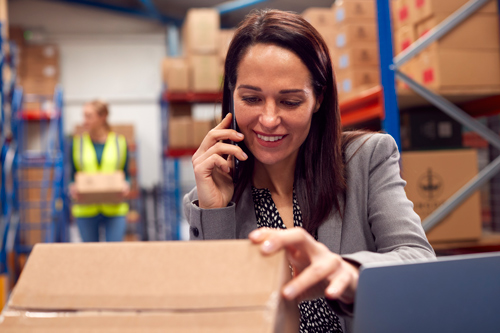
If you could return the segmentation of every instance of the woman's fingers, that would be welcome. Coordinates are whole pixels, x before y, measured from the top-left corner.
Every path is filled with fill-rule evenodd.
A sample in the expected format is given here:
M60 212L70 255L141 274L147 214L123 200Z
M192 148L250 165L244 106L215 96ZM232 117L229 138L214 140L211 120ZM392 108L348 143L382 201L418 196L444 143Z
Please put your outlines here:
M354 302L355 292L357 288L358 280L359 276L358 269L349 263L343 260L342 264L342 268L338 270L333 274L329 278L330 283L325 292L325 296L330 299L338 299L345 303L349 304Z
M196 176L205 177L212 177L212 172L215 167L219 167L223 172L228 173L230 172L230 163L225 159L221 156L217 154L213 154L207 158L202 162L194 167L194 172Z
M272 254L284 248L292 247L292 248L300 250L307 246L310 246L309 251L315 251L313 244L314 240L303 228L296 228L284 230L276 230L265 228L259 228L248 235L251 241L257 244L261 244L261 251L265 254Z
M220 155L231 155L235 156L240 160L244 161L249 158L241 148L231 144L221 143L223 142L217 142L204 153L199 155L197 158L193 158L193 164L196 164L200 160L202 161L215 154Z

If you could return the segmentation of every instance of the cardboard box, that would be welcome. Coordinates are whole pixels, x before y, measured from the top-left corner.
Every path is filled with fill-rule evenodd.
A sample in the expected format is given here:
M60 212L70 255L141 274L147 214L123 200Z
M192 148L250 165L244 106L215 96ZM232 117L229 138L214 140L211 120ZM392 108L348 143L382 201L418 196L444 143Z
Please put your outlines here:
M401 71L415 81L421 84L421 78L419 64L419 55L416 56L407 61L406 63L401 66ZM411 91L408 85L397 78L396 82L397 94L407 93Z
M182 92L189 91L190 84L189 81L189 68L187 60L184 58L167 58L169 57L163 59L162 65L163 81L167 86L168 91L178 91Z
M193 8L188 10L182 31L184 44L184 49L187 55L196 54L216 54L219 40L220 20L219 10L211 8Z
M211 129L215 126L214 121L194 121L193 124L193 143L194 147L199 147L206 136Z
M235 32L235 29L221 29L219 33L219 41L218 52L220 59L224 62L229 48L230 42L231 42Z
M59 81L55 78L51 78L45 77L44 78L38 77L20 77L19 80L19 85L22 86L24 95L25 94L46 95L50 96L54 95L54 91Z
M415 23L418 23L434 15L439 14L445 14L450 15L468 2L468 0L412 0L410 10L414 13ZM490 1L477 11L477 13L483 13L498 14L498 6L497 1Z
M344 0L342 1L335 1L331 8L334 10L336 24L342 24L352 22L358 22L362 21L375 22L376 16L376 1L356 0Z
M327 27L321 26L323 27L317 27L316 29L320 34L326 44L327 44L330 54L333 55L336 53L335 50L335 44L336 32L337 28Z
M395 54L397 55L403 51L407 48L413 43L414 43L417 38L415 27L412 25L407 25L401 27L395 31L394 36L394 46Z
M38 243L47 242L50 235L52 220L52 214L50 209L30 208L22 208L20 211L20 218L19 239L21 244L25 246L32 246Z
M48 202L53 199L53 183L49 182L45 183L46 187L42 189L42 182L38 182L37 184L28 184L28 187L19 189L19 200L29 202Z
M334 66L337 71L346 70L346 69L364 67L377 67L379 64L379 55L378 48L376 45L369 43L371 44L357 44L353 47L342 49L337 51L337 55L335 61Z
M437 44L442 48L450 48L478 50L498 50L500 37L499 34L499 19L497 14L484 14L476 13L460 24L454 29L433 44ZM416 33L418 37L421 37L449 16L440 14L434 15L416 25Z
M125 186L125 177L123 171L118 171L111 173L89 173L77 172L75 176L75 186L79 196L78 203L81 204L92 204L115 203L119 203L125 201L122 194Z
M415 21L414 12L412 9L413 8L412 3L415 0L396 0L391 2L392 7L393 19L393 26L394 24L393 30L397 30L403 26L409 25L413 25Z
M111 125L111 130L117 134L122 135L124 136L126 140L128 145L135 143L135 135L134 124L113 124L115 125Z
M301 15L314 27L318 30L318 27L334 27L335 23L335 15L334 11L330 8L314 7L310 7L304 11Z
M402 174L407 183L405 190L408 197L413 203L415 211L423 220L477 174L477 154L475 150L465 149L461 150L434 151L422 152L402 152ZM480 203L479 192L476 192L427 234L429 241L434 242L469 240L479 239L482 232Z
M36 167L30 167L26 168L22 168L18 169L18 175L22 181L35 182L40 182L43 180L48 180L52 181L54 176L54 169L52 168L46 169L48 168Z
M2 32L1 30L2 38L8 39L9 37L9 27L8 6L8 0L0 0L0 21L2 25Z
M271 256L262 256L258 247L247 240L226 240L220 241L186 242L145 242L66 244L40 244L35 246L8 303L8 307L3 313L3 320L0 324L0 331L7 333L23 331L36 333L45 332L161 332L210 333L299 332L298 307L295 302L288 302L281 295L282 286L292 277L284 251Z
M481 51L462 49L443 49L434 45L421 52L419 56L419 75L423 84L428 88L443 92L449 90L469 92L474 91L487 91L500 89L500 56L498 51Z
M182 116L178 117L173 117L169 119L168 128L168 147L174 149L179 149L190 148L194 147L193 126L193 119L189 116Z
M371 88L379 84L380 80L380 72L378 68L352 68L354 69L338 72L337 75L337 87L339 94L348 95L354 94L363 90Z
M462 143L462 125L437 108L431 107L426 108L419 108L407 110L401 113L401 135L402 147L405 151L410 150L421 150L452 149L463 148Z
M216 55L190 55L189 60L191 71L191 91L196 92L217 92L221 90L222 77L221 66L218 56Z
M358 43L372 43L376 44L378 40L376 23L351 23L340 26L336 33L335 42L336 47L339 48L351 47Z

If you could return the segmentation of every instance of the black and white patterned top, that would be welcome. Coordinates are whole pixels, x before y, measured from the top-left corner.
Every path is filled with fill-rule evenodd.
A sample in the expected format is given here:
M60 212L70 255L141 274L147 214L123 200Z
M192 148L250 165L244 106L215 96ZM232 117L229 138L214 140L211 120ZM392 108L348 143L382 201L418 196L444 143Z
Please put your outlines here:
M300 314L300 333L306 333L343 332L339 319L323 297L315 300L302 302L299 304ZM258 189L252 186L252 193L258 228L263 227L281 229L287 229L281 218L268 189ZM302 215L294 190L293 197L293 218L295 227L302 227ZM317 239L317 235L314 237Z

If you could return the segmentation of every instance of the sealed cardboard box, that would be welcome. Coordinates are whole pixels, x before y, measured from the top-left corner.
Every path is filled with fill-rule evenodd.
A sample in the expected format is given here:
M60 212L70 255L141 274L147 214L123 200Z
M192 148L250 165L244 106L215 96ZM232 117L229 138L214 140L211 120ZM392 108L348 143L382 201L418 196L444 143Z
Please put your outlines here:
M91 173L77 172L75 176L75 186L78 193L78 203L83 204L117 203L123 202L124 200L122 193L125 186L125 177L123 171L117 171L112 173Z
M462 49L444 49L434 45L421 52L419 58L419 75L423 84L430 88L444 93L448 91L481 92L498 91L500 88L500 57L498 51L486 51Z
M53 180L54 174L54 169L52 168L33 167L30 167L26 168L21 168L18 170L18 174L22 181L36 181L49 180Z
M350 95L358 92L364 90L371 88L379 84L380 80L380 72L378 68L354 68L354 69L343 71L337 73L337 87L339 94Z
M345 0L341 1L335 1L331 8L334 9L335 19L335 23L340 24L352 22L369 21L375 22L376 14L376 5L375 1L357 0Z
M416 38L416 31L413 25L407 25L401 27L395 31L394 36L394 45L395 53L396 55L400 53L410 46L411 44L415 42Z
M415 81L421 84L421 78L419 64L419 54L409 60L401 66L400 70L405 74ZM407 93L411 91L408 85L402 81L398 79L396 82L397 92L399 94L403 93Z
M213 54L217 53L218 41L219 41L220 19L219 11L212 8L193 8L188 10L182 32L183 34L184 47L186 54L190 55L195 53L200 54Z
M335 44L337 48L341 48L348 47L352 46L358 43L376 43L378 40L377 31L377 27L375 22L371 23L352 23L343 25L336 31Z
M332 27L327 27L321 26L323 27L317 27L316 29L320 34L323 39L327 45L328 48L331 55L335 54L335 39L336 35L335 31L339 29Z
M210 130L215 126L214 121L208 121L210 120L202 121L197 120L193 121L193 146L198 148L201 144L203 140Z
M189 68L187 60L184 58L172 58L168 57L163 59L162 65L163 81L167 86L168 91L178 91L182 92L189 91Z
M426 151L418 152L402 152L402 174L407 183L405 190L408 197L413 203L416 212L423 220L477 174L477 154L475 150L465 149L461 150ZM434 242L472 240L480 238L482 231L480 203L479 192L476 192L463 203L427 234L429 241Z
M58 82L57 78L53 77L54 78L46 77L23 77L19 79L19 85L22 86L24 94L47 95L53 95Z
M0 325L0 331L7 333L26 331L37 333L78 331L85 332L160 332L211 333L298 332L299 323L297 303L285 301L281 294L282 287L291 277L289 265L284 252L269 256L262 256L258 247L247 240L226 240L220 241L186 242L146 242L70 244L40 244L35 246L8 303Z
M189 116L170 117L168 124L168 147L173 149L177 149L190 148L194 147L193 126L193 119Z
M115 124L111 126L111 130L117 134L122 135L124 136L126 140L128 145L135 143L135 135L134 124Z
M415 0L396 0L391 2L392 8L393 18L394 30L396 30L403 26L409 25L413 25L415 20L414 16L414 12L411 11L412 7L411 3Z
M468 2L468 0L412 0L411 5L411 10L414 14L415 19L415 23L420 22L429 17L433 15L440 14L451 14L457 10ZM476 12L481 13L487 13L494 14L498 13L498 6L497 1L489 1L481 8Z
M317 29L319 27L333 27L335 24L335 16L334 11L330 8L310 7L301 14L311 25Z
M189 60L191 71L191 91L196 92L215 92L220 91L222 79L222 67L218 57L215 53L214 55L190 55Z
M362 67L377 67L379 64L379 56L378 47L371 43L366 44L357 44L349 48L338 50L334 65L336 70L345 70L347 69L361 66Z
M476 13L461 23L456 27L433 44L437 44L442 48L452 48L484 50L498 50L499 46L499 19L497 14L486 14ZM426 19L416 25L416 33L418 37L421 37L448 17L445 15L434 15Z

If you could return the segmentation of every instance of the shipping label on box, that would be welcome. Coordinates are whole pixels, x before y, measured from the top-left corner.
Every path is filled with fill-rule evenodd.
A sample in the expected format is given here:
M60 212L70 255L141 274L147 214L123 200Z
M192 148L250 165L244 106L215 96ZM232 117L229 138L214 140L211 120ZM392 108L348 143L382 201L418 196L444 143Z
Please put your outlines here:
M494 14L487 14L475 13L437 41L433 43L442 48L470 49L493 50L498 50L499 46L499 23L498 15ZM416 25L416 33L418 37L422 37L432 29L446 19L448 15L434 15Z
M439 14L443 14L450 15L468 2L470 0L411 0L411 10L415 16L415 23L418 23L434 15ZM498 14L498 6L497 1L490 1L477 11L479 13L483 13Z
M475 150L446 150L441 151L411 152L402 152L402 174L407 183L405 189L409 200L413 202L415 211L423 220L439 207L477 174L477 155ZM480 238L482 230L479 191L477 192L463 203L427 234L429 241L433 242L449 241L472 240Z
M342 24L352 22L358 22L362 21L375 22L376 15L376 11L375 9L376 5L374 1L358 0L345 0L343 1L336 1L332 6L333 10L334 8L335 22L337 24Z
M218 41L219 41L220 21L219 11L212 8L193 8L188 10L183 28L182 28L184 47L188 55L195 54L213 54L217 53Z
M170 331L191 333L200 332L245 333L264 332L275 333L299 331L299 313L297 303L283 299L281 289L291 278L289 265L284 251L268 256L263 256L258 247L247 240L224 240L224 241L178 242L95 243L79 244L40 244L35 246L14 290L0 325L0 331L7 333L24 331L29 332L79 331L84 332L153 332Z
M379 62L379 54L377 46L372 44L358 44L352 47L340 50L337 52L337 56L335 60L335 70L344 70L360 66L363 67L374 67L378 66Z
M126 186L124 172L122 171L117 171L112 173L91 173L77 172L75 176L75 186L78 193L78 204L95 204L118 203L124 202L123 191Z
M335 45L337 48L341 48L353 46L358 43L372 43L376 44L378 40L377 33L377 27L375 23L353 23L340 26L336 34L335 41Z

